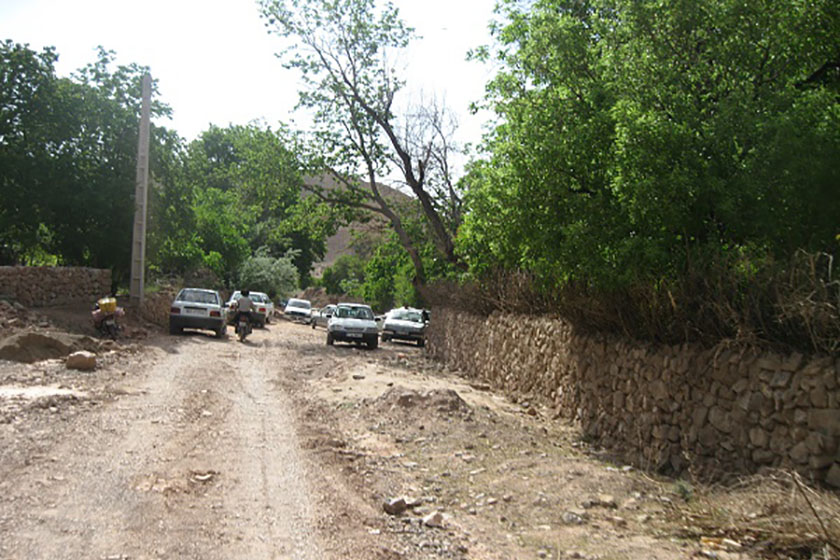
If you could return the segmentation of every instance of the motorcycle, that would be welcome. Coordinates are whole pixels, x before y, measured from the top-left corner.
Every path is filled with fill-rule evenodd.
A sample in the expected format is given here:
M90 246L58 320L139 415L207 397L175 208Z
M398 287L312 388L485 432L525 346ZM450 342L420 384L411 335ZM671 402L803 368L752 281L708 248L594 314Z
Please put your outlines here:
M102 298L94 305L94 309L91 313L94 327L101 335L116 340L121 329L118 320L119 317L123 317L125 313L123 308L116 306L116 298Z
M252 326L247 314L242 313L239 317L235 325L235 331L238 336L240 342L244 342L245 338L250 334L252 330Z

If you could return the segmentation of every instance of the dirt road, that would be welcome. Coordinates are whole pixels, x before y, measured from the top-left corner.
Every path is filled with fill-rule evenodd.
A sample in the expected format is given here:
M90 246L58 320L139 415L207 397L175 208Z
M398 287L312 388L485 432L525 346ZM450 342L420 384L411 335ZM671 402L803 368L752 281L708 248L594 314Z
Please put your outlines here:
M0 361L0 559L92 558L97 559L385 559L408 558L511 559L525 558L676 559L707 552L714 558L767 557L746 552L758 542L721 541L722 530L703 542L704 528L693 534L679 505L693 491L688 484L655 478L602 457L582 441L578 432L533 403L506 399L425 359L420 348L390 342L374 352L341 345L326 347L324 331L281 320L253 333L246 344L197 333L176 337L155 335L100 351L98 369L90 374L66 369L61 359L25 365ZM404 511L389 515L382 506L392 500Z

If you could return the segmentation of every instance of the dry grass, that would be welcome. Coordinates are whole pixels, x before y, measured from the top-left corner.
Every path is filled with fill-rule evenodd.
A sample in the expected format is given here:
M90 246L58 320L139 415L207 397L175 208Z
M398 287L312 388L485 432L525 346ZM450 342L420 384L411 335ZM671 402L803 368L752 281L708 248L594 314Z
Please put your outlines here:
M759 551L763 557L778 558L840 558L840 496L836 493L815 489L805 484L796 472L776 471L742 479L734 485L713 487L695 493L692 499L674 510L672 522L678 525L677 532L686 538L728 538L746 548Z
M584 281L568 282L556 288L548 288L535 276L527 272L500 270L491 272L476 281L462 284L444 282L429 287L423 295L431 304L452 307L483 315L497 311L530 314L560 315L585 332L611 332L637 339L670 344L697 342L711 346L722 343L773 347L784 352L793 350L837 355L840 351L840 283L833 271L833 256L825 253L809 254L801 250L787 262L776 262L772 258L754 259L744 256L695 262L691 268L674 277L641 279L633 285L602 290Z

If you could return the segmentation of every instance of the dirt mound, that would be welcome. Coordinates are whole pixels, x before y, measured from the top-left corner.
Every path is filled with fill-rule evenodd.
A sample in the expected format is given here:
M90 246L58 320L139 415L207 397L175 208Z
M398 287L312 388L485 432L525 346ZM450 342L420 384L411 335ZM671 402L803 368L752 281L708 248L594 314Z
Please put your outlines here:
M470 407L454 389L436 389L420 392L396 386L383 393L376 401L381 408L393 411L401 409L405 410L420 409L450 414L457 413L470 413Z
M99 343L95 340L87 336L82 336L53 332L20 332L12 335L0 341L0 359L17 362L32 363L39 361L64 357L77 350L98 351Z

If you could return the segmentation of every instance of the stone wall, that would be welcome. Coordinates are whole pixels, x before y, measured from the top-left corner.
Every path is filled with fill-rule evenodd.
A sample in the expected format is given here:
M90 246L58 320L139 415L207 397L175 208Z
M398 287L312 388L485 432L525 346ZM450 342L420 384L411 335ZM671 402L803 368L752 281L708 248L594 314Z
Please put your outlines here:
M91 303L111 293L111 270L70 267L39 267L1 266L0 271L0 297L13 299L28 307L41 307L82 303Z
M173 300L178 291L174 289L166 289L155 293L149 293L144 296L140 313L142 318L152 323L162 327L168 327L170 309Z
M813 479L840 487L840 359L821 356L807 358L800 354L780 355L751 349L719 347L712 350L690 345L668 346L640 343L613 336L583 335L562 320L497 313L487 318L437 308L427 336L430 355L505 392L548 404L557 414L578 422L586 435L637 466L673 473L689 472L702 477L754 472L765 466L792 468Z

